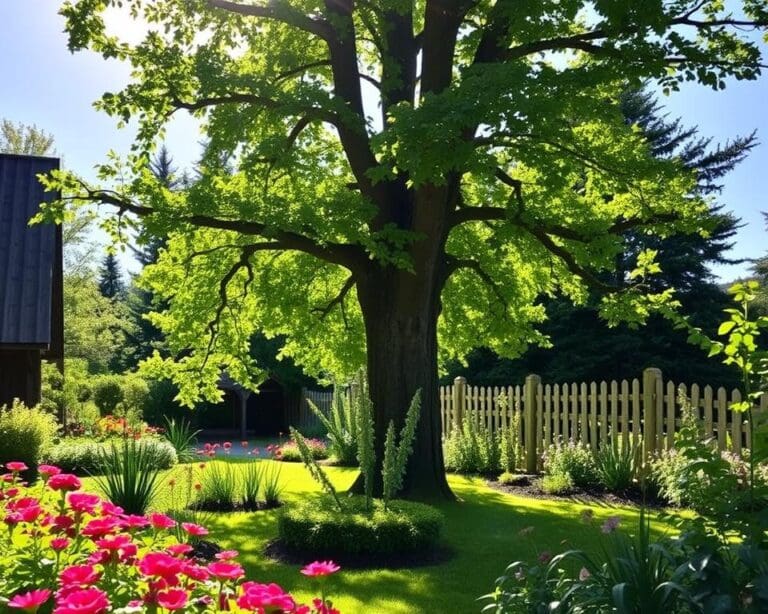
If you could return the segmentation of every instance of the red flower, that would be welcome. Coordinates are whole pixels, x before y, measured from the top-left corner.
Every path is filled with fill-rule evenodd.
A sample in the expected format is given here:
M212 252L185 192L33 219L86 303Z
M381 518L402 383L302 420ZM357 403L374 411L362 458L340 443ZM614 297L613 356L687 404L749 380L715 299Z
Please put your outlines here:
M237 557L239 553L234 550L225 550L227 551L222 551L215 554L215 558L219 560L224 561L230 560Z
M53 614L101 614L106 611L111 606L106 594L94 586L86 589L74 591L65 595L58 599Z
M34 522L42 513L42 508L38 506L33 506L31 507L25 507L20 510L21 519L25 522Z
M56 474L58 475L51 476L47 483L51 489L55 490L68 492L69 491L75 491L81 488L82 484L79 478L72 474Z
M123 508L116 505L109 501L101 501L101 516L107 516L112 515L121 516L124 512Z
M129 530L142 528L147 526L151 523L146 517L138 515L126 515L121 517L121 523L123 528Z
M55 551L59 551L63 550L67 548L70 542L69 538L63 537L59 537L51 540L50 544L51 548Z
M153 528L160 530L163 529L169 529L175 526L177 524L173 519L166 515L158 513L153 513L149 515L148 519Z
M193 563L185 562L182 573L191 579L201 582L203 582L208 579L210 575L208 571L205 567L200 566Z
M193 550L193 547L185 543L179 544L173 544L168 547L167 550L171 555L176 556L182 556L187 554Z
M63 570L60 575L60 582L63 587L74 586L87 586L95 583L100 579L101 575L92 565L73 565Z
M289 612L294 610L296 604L292 597L288 594L278 585L273 583L269 584L261 584L254 582L246 582L241 585L242 594L237 600L237 605L244 609L266 612L281 611Z
M25 463L18 461L11 461L5 465L7 469L13 473L17 473L29 469Z
M97 505L102 501L97 495L86 493L74 492L67 495L67 500L71 509L76 512L93 514Z
M143 575L163 578L163 579L175 584L176 575L182 571L184 566L182 561L164 552L150 552L141 559L138 565L140 571Z
M227 450L231 449L232 445L231 442L227 441L223 443L223 447L226 451Z
M61 473L61 469L56 466L43 464L38 466L38 472L42 475L44 479Z
M209 533L207 529L199 525L192 523L182 523L182 527L189 535L194 536L204 536Z
M188 596L185 590L179 589L172 589L165 591L157 593L157 604L166 609L171 610L176 610L184 608L187 602Z
M96 537L102 537L115 532L119 528L121 523L119 519L115 517L105 517L103 518L96 518L89 521L83 528L81 532L83 536Z
M316 561L305 566L301 571L303 575L311 577L320 577L329 575L339 571L340 567L331 561Z
M247 448L249 446L249 442L247 440L243 440L242 442L241 440L241 445L243 448Z
M51 590L42 589L38 589L23 594L19 594L15 596L7 603L8 607L20 609L26 612L34 613L44 603L48 600L51 594Z
M226 561L217 561L209 564L207 569L214 577L224 580L234 580L244 576L244 570L239 564Z

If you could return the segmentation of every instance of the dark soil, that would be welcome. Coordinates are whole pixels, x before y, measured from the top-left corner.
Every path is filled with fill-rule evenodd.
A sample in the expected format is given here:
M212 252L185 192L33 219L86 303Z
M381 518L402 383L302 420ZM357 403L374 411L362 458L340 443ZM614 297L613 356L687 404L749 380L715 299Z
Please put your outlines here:
M657 497L648 494L644 497L640 486L635 486L621 493L607 492L598 488L590 489L575 488L562 494L551 494L543 492L539 485L540 476L524 474L518 474L514 482L502 483L491 478L487 482L488 486L499 491L510 494L532 498L586 503L593 504L638 506L643 504L647 507L658 508L666 507L666 503Z
M255 512L276 509L282 506L282 503L270 504L263 501L259 501L254 505L244 505L240 503L223 505L208 503L192 503L187 508L196 511L217 512Z
M215 555L222 551L222 548L214 542L206 540L200 540L193 544L193 549L191 553L192 558L205 562L209 562L215 560Z
M438 565L442 564L452 559L455 552L446 546L439 546L431 550L403 553L349 553L329 551L306 551L291 549L280 540L276 539L266 545L264 552L271 559L284 564L303 565L315 560L332 560L344 568L361 569L392 569L413 568Z

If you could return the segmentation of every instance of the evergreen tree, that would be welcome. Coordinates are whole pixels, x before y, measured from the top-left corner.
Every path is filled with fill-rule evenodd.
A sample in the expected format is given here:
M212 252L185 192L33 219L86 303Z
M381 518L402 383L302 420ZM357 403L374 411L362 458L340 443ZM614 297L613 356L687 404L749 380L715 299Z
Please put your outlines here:
M103 296L114 301L118 301L125 297L125 285L116 255L108 253L103 260L99 276L99 290Z
M548 319L540 328L549 338L554 349L531 346L518 360L501 359L492 351L482 348L471 353L465 366L454 363L449 367L447 381L460 374L475 384L500 385L519 381L531 372L553 382L633 378L648 366L660 367L666 376L676 381L736 385L739 377L731 368L708 361L699 349L687 344L687 335L659 316L652 316L642 329L634 329L624 324L609 329L598 315L599 295L593 294L583 306L575 306L568 300L556 297L546 302ZM715 281L710 268L713 264L734 264L739 262L726 257L740 221L720 205L714 205L710 212L711 233L704 238L699 232L661 237L631 230L624 233L624 249L608 282L620 283L634 266L640 251L650 249L659 251L657 261L663 270L651 281L654 292L673 287L684 312L690 315L693 323L707 330L715 330L722 317L722 310L728 306L728 297ZM647 90L630 90L621 97L620 105L627 124L641 127L657 157L678 160L697 174L697 193L706 195L717 193L722 189L721 179L741 161L756 144L755 134L737 138L723 145L712 146L712 139L699 136L697 128L685 128L681 119L669 120L655 96Z

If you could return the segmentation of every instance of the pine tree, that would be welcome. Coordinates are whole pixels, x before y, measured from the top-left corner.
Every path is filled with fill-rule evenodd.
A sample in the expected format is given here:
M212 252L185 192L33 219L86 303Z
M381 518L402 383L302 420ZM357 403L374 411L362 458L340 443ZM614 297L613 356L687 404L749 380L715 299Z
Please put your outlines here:
M108 253L103 260L99 276L99 290L103 296L112 300L117 301L124 298L126 289L117 258L114 254Z

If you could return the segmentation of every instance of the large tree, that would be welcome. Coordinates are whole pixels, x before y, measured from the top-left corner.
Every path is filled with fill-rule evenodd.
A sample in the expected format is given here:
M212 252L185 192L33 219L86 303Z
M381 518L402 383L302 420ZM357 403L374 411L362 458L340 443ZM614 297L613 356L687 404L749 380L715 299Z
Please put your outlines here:
M401 422L411 396L421 388L423 409L406 488L423 496L449 491L443 473L437 381L438 346L443 357L460 356L478 344L510 356L541 337L534 327L544 314L537 298L559 292L579 302L591 287L605 291L605 317L644 320L652 305L668 299L669 293L643 295L643 275L655 269L649 254L642 254L637 271L612 284L596 274L614 267L626 229L663 234L700 229L708 206L694 191L695 179L679 161L655 158L640 130L625 123L617 102L622 92L650 78L670 90L686 79L721 89L729 76L754 80L760 71L760 49L742 30L768 25L768 12L762 0L743 0L739 17L726 12L719 0L521 0L381 0L280 0L244 2L225 0L70 0L63 5L71 50L88 48L132 63L132 82L120 92L106 94L98 104L108 114L140 124L133 154L124 164L112 159L100 169L105 186L89 185L61 173L55 183L74 199L117 206L116 226L138 216L149 233L170 236L167 252L144 275L169 301L168 310L157 316L176 358L148 364L179 382L186 399L215 394L220 368L251 386L263 373L247 352L253 331L285 336L284 352L312 371L343 372L366 360L379 449L389 420ZM170 117L185 109L200 120L208 143L199 179L185 192L168 191L148 170L148 160ZM118 4L150 23L146 37L138 45L122 41L105 30L104 10ZM62 209L54 204L40 217L59 218Z
M27 125L21 122L15 123L7 119L1 119L0 124L0 152L14 154L44 156L53 154L54 137L34 125Z

